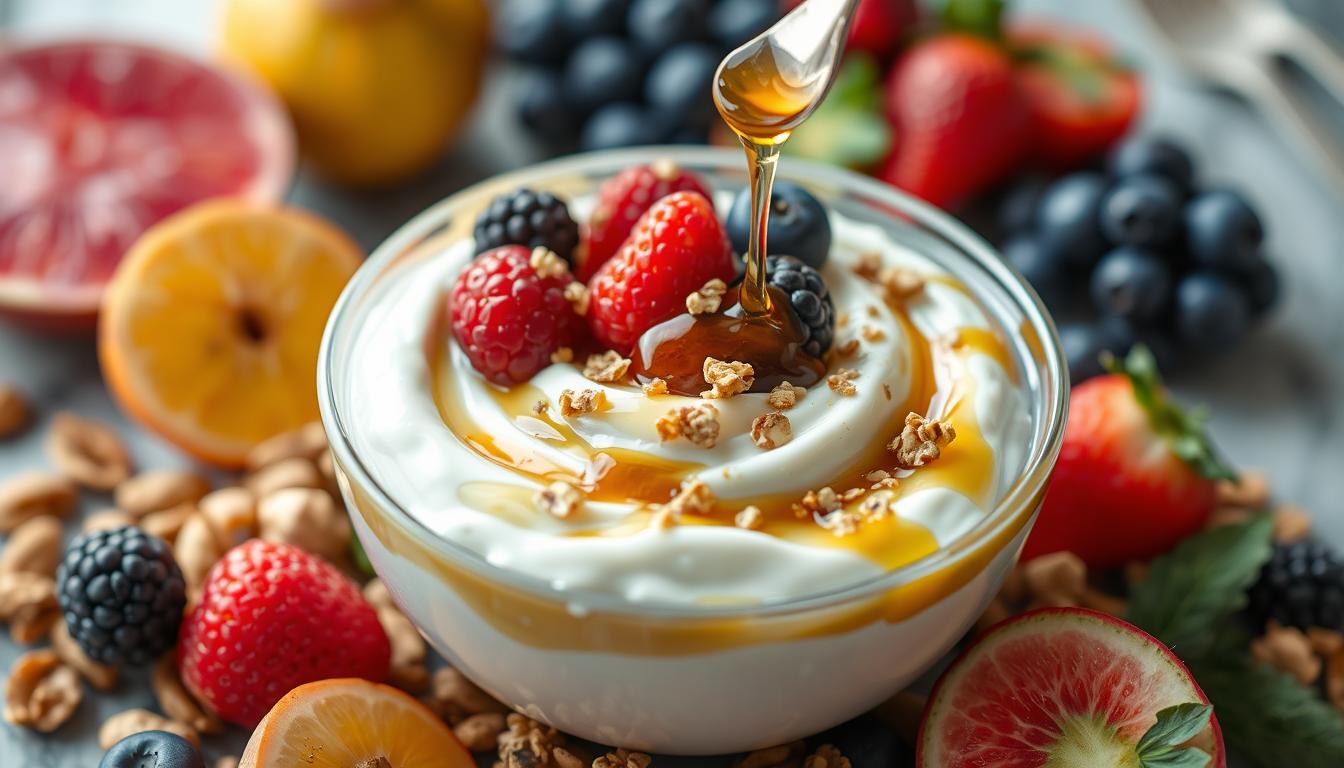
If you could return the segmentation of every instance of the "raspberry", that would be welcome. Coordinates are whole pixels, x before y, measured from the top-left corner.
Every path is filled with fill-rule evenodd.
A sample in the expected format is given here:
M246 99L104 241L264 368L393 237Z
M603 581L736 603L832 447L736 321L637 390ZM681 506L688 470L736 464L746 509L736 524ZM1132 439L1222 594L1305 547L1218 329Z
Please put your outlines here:
M577 266L577 278L586 282L618 251L640 218L654 203L672 193L680 191L694 191L708 198L709 194L699 177L668 160L659 160L649 165L631 167L604 182L599 189L595 206L587 225L587 253Z
M451 291L449 306L453 334L475 368L491 381L504 386L526 381L550 363L551 354L561 347L571 345L582 325L565 295L565 288L574 281L568 272L543 278L532 265L529 249L512 244L486 252L469 264L458 277Z
M179 652L179 674L194 694L227 721L252 728L284 694L301 684L329 678L357 677L378 681L387 675L391 647L372 607L365 601L358 587L327 562L289 545L252 540L231 549L210 571L201 600L182 625Z
M653 326L685 311L685 298L714 277L731 283L735 273L730 244L709 200L698 192L677 192L660 199L641 218L617 254L601 266L590 282L591 301L588 317L593 332L604 345L623 353L629 352L641 334Z
M529 248L546 247L571 264L579 240L578 226L573 220L564 201L547 192L537 192L524 187L512 192L496 197L475 222L474 235L477 254L506 245L523 245Z

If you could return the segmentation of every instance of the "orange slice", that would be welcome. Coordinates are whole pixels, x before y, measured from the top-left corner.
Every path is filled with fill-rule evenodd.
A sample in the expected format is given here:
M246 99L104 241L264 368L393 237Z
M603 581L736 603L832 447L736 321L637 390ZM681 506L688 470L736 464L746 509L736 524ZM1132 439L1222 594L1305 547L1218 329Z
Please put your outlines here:
M293 209L262 206L234 200L204 202L159 222L132 246L106 290L100 317L99 354L107 385L123 408L140 422L197 458L223 466L239 466L250 448L265 439L318 418L315 380L318 351L327 316L346 282L360 263L362 252L345 234L316 217Z
M281 698L253 732L240 763L240 768L291 768L298 765L313 768L351 768L355 766L379 764L379 757L395 768L475 768L472 757L444 722L408 694L385 685L352 678L324 680L299 686Z

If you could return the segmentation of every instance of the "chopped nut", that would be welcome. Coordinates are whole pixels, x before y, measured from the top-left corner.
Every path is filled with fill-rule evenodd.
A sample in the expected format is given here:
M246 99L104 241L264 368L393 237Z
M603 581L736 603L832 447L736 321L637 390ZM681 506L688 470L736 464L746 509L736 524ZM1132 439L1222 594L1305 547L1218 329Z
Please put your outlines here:
M702 369L704 379L712 388L699 394L702 398L713 399L724 399L748 391L754 382L754 370L750 364L734 361L724 361L706 356Z
M313 461L303 457L292 457L271 464L256 472L249 475L244 482L245 487L258 497L264 497L285 488L323 488L323 481Z
M223 488L209 493L198 502L197 507L221 547L226 550L256 536L258 527L256 508L258 503L256 497L250 490L236 486Z
M858 532L862 519L860 514L840 509L816 517L818 524L836 536L845 536L854 534Z
M499 759L495 768L584 768L583 763L564 747L565 737L554 728L543 725L520 714L510 713L505 720L509 729L499 735L497 748Z
M559 347L556 351L551 354L551 363L571 363L574 358L574 354L572 348L568 347Z
M1126 600L1089 587L1082 594L1079 604L1087 608L1123 618L1129 608Z
M809 512L824 514L840 509L840 501L838 495L828 486L816 491L810 491L805 494L801 502L803 509Z
M885 268L878 275L877 282L883 289L889 300L899 302L904 301L922 292L925 286L925 279L917 272L909 268L892 266Z
M880 254L875 252L865 252L859 254L851 270L860 277L870 281L876 281L882 269L883 265L882 259Z
M1071 552L1058 552L1034 558L1021 565L1022 578L1027 593L1034 601L1056 605L1078 605L1087 589L1087 569L1083 561Z
M754 443L760 448L768 450L781 446L789 442L792 437L791 423L784 414L774 411L756 417L753 421L750 433Z
M77 499L76 490L72 483L60 476L39 472L24 472L12 477L0 485L0 533L8 534L27 520L43 515L65 517L74 509Z
M117 486L114 498L118 507L137 519L149 513L197 502L210 491L208 481L196 473L177 470L149 470L136 475Z
M106 750L128 736L146 731L161 730L178 735L199 747L199 736L195 730L186 724L166 718L158 714L145 709L130 709L114 715L104 722L98 732L98 741L100 748Z
M642 391L644 395L650 397L667 394L669 391L667 382L663 378L656 377L642 386Z
M720 433L719 414L715 407L707 403L685 405L671 410L655 424L662 442L680 437L684 437L694 444L704 448L712 448L717 442Z
M551 250L543 246L538 246L530 252L529 263L538 276L544 279L558 278L564 276L568 273L567 263Z
M752 530L759 530L762 526L764 521L762 511L754 505L750 505L739 511L735 516L734 520L736 527Z
M592 763L592 768L648 768L652 760L651 756L645 753L628 751L622 747L599 757Z
M949 423L926 419L918 414L911 412L906 417L904 427L900 435L888 444L887 449L895 453L897 466L904 469L914 469L939 458L942 447L952 442L956 438L955 430Z
M1291 504L1280 504L1273 510L1273 539L1279 543L1293 543L1305 539L1310 533L1312 529L1312 519L1303 509Z
M469 716L484 713L506 713L508 708L483 691L458 671L450 667L443 667L434 672L430 694L422 700L436 715L450 723L457 723Z
M62 555L61 537L62 533L62 522L49 514L28 519L13 530L0 552L0 572L24 572L53 577Z
M1314 653L1323 657L1331 656L1344 647L1344 632L1316 627L1311 627L1306 630L1306 635Z
M453 728L455 737L471 752L485 752L497 750L499 734L505 729L506 723L504 713L480 713L464 719Z
M108 530L135 524L135 520L127 513L121 510L113 508L107 508L93 513L84 519L81 531L85 534Z
M580 316L585 316L589 309L591 297L588 288L581 282L575 281L570 283L565 287L563 295L565 299L569 302L575 313Z
M149 534L159 537L169 544L173 544L182 527L189 518L198 512L193 505L185 504L177 507L147 514L139 523L140 527Z
M864 521L869 522L877 522L889 516L892 511L892 499L889 494L877 494L867 497L860 506L859 511Z
M832 745L822 745L811 755L804 760L803 768L851 768L851 761Z
M586 378L599 383L609 383L621 381L625 378L631 364L630 360L622 357L614 351L609 350L605 353L590 355L587 359L583 373Z
M561 392L559 399L560 412L563 417L568 417L601 411L609 407L609 402L604 390L585 389L577 393L570 389L566 389Z
M119 676L118 668L94 661L87 656L70 635L64 621L59 621L54 624L51 635L52 648L62 661L75 669L86 680L98 690L109 691L115 687Z
M119 435L106 424L82 418L67 412L60 412L53 417L44 445L47 457L65 477L80 485L95 490L110 491L130 476L132 467L129 451Z
M974 625L974 634L979 635L1013 615L1013 612L1003 599L995 596L987 605L985 609L977 619Z
M199 514L190 516L183 524L174 542L174 557L182 572L188 595L198 595L210 570L227 550L215 535L205 517Z
M726 285L722 280L715 278L706 283L698 290L686 296L685 304L688 312L692 315L710 314L717 311L721 305L722 297L727 289Z
M1318 679L1322 671L1323 662L1313 651L1306 635L1296 628L1281 626L1271 620L1264 636L1253 640L1251 646L1252 654L1257 661L1269 665L1294 678L1302 685L1311 685Z
M665 504L657 507L653 519L653 526L660 528L666 528L678 521L683 514L708 514L714 510L717 500L707 484L699 480L695 480L683 485L675 496Z
M50 576L20 571L16 572L0 572L0 621L9 623L11 639L17 644L26 645L39 641L62 616L57 600L54 580Z
M31 421L31 408L23 392L15 385L8 383L0 382L0 441L15 437L22 433Z
M767 398L768 405L777 410L787 410L793 408L806 394L805 388L795 386L788 382L783 382L772 389Z
M827 377L827 383L830 389L843 396L852 396L856 394L857 390L855 386L852 382L861 376L858 371L846 368L840 368L835 371L837 372Z
M352 531L348 516L325 491L306 488L286 488L271 494L261 499L257 507L259 537L267 541L287 543L333 562L340 562L348 551Z
M353 768L394 768L386 756L381 755L374 757L358 761Z
M1270 491L1268 479L1264 472L1254 469L1246 469L1238 473L1238 479L1234 481L1222 480L1217 483L1217 500L1219 505L1258 509L1269 501Z
M792 743L756 750L747 754L733 764L733 768L781 768L792 763L802 756L806 745L801 741L796 741Z
M328 442L324 429L319 421L313 421L293 430L279 434L264 441L249 451L245 459L245 467L247 472L255 472L273 463L297 456L314 460L324 451L328 450Z
M858 338L851 338L836 346L835 353L839 358L849 358L854 356L859 352L861 344Z
M579 489L568 483L561 481L555 481L537 492L534 496L534 502L538 510L557 518L564 519L572 516L582 503L583 497Z
M213 713L203 707L187 690L180 679L173 654L166 654L154 666L151 677L151 686L160 707L171 719L184 724L201 733L213 734L222 732L224 728L223 722Z
M888 471L881 469L877 469L869 472L865 475L865 479L869 482L876 483L891 477L890 473Z
M861 330L861 336L865 341L872 342L883 341L886 337L886 333L880 327L869 325L864 325Z
M5 687L4 719L11 724L31 728L44 734L54 731L68 720L83 699L77 671L63 663L53 650L43 649L27 652L15 660Z

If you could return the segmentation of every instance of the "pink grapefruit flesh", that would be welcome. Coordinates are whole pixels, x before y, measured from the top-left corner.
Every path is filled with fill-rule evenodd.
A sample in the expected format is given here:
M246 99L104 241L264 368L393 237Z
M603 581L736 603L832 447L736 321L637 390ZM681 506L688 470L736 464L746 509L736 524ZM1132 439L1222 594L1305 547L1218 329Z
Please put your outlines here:
M175 53L136 44L104 41L79 41L0 49L0 180L0 293L0 312L46 327L91 327L104 286L127 249L145 229L166 216L199 200L219 196L241 196L260 202L276 202L284 192L293 170L293 137L284 111L270 94L242 77L212 68Z
M927 706L918 741L917 765L921 768L966 768L989 766L1004 768L1138 768L1134 745L1156 721L1156 712L1176 704L1209 702L1183 664L1159 640L1109 615L1083 609L1047 608L1009 619L988 631L953 663L937 684ZM1212 755L1214 767L1223 765L1221 737L1215 721L1192 743Z

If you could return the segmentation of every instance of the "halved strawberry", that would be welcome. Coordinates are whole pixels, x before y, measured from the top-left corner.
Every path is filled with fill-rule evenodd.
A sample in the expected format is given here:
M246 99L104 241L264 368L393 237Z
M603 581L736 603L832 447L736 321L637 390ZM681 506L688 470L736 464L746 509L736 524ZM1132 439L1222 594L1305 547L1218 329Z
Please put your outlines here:
M580 256L576 268L576 278L585 282L618 251L642 215L656 202L667 195L680 191L694 191L708 198L710 194L700 178L669 160L661 159L647 165L631 167L604 182L599 189L595 206L587 224L586 253Z
M1215 505L1215 480L1235 477L1223 463L1205 433L1201 415L1184 412L1167 398L1151 353L1139 346L1122 363L1111 361L1112 373L1089 380L1073 389L1061 452L1038 519L1025 545L1023 560L1057 551L1071 551L1095 569L1150 559L1169 550L1186 537L1202 529Z

